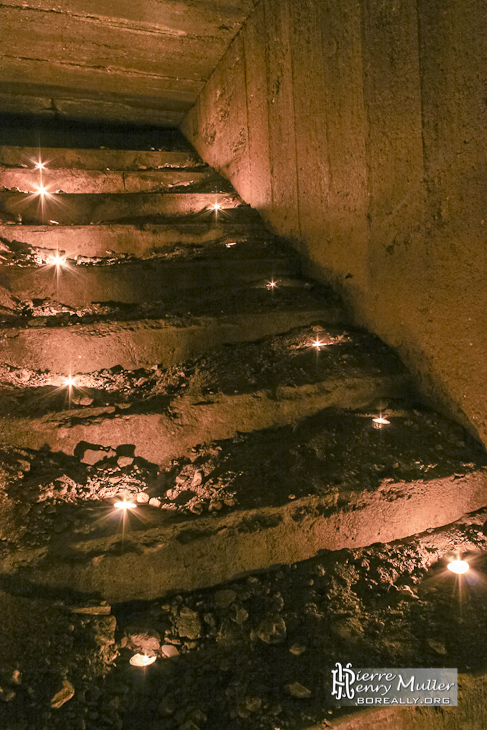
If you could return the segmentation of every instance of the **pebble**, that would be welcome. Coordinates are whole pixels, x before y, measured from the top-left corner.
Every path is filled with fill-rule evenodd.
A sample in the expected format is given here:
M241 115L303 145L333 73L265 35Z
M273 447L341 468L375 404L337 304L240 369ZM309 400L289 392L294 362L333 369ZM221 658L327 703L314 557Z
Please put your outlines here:
M220 511L223 507L223 505L221 501L217 500L216 501L212 501L209 506L209 511L211 512L216 511Z
M116 452L112 449L107 450L101 449L87 449L84 453L81 462L92 466L106 459L116 456Z
M445 655L447 654L447 650L445 644L442 642L431 639L428 639L427 643L430 648L440 655Z
M204 509L203 505L199 502L192 504L189 509L194 514L201 515Z
M248 620L249 616L248 612L242 607L239 607L236 612L235 617L235 621L237 625L241 626Z
M117 460L117 465L121 468L127 467L132 465L134 460L133 457L123 456L119 456Z
M309 689L297 682L286 685L285 688L289 694L293 697L300 699L306 699L311 697L312 693Z
M262 621L257 628L257 635L260 640L268 644L278 644L283 642L286 638L287 634L285 620L281 617L275 617L269 616Z
M230 589L223 589L215 592L213 599L214 604L219 608L223 609L228 608L231 604L235 602L237 595L235 591Z
M191 485L192 487L196 487L201 485L203 481L203 475L201 471L197 470L194 474Z
M160 508L161 506L161 501L160 499L156 497L151 497L153 498L150 498L148 503L150 507Z
M16 695L14 690L12 689L0 687L0 700L6 703L10 702L15 699Z
M161 648L161 652L164 657L169 658L173 658L179 656L179 652L177 648L173 645L169 644L164 644Z
M111 612L111 606L107 605L94 605L96 606L76 607L72 607L71 612L76 614L99 615L109 615Z
M125 630L133 648L140 653L151 652L155 652L159 651L161 644L161 636L155 631L132 627Z
M54 709L59 709L74 696L75 690L72 684L68 680L64 680L62 689L54 695L50 702L51 707Z
M136 499L137 503L142 504L146 504L149 502L150 498L148 494L144 492L139 492L137 495Z
M289 649L290 653L294 655L295 656L299 656L303 654L306 650L306 646L303 645L298 643L293 643Z
M198 613L192 610L188 607L183 607L175 621L178 634L189 639L197 639L201 637L202 627L201 621Z

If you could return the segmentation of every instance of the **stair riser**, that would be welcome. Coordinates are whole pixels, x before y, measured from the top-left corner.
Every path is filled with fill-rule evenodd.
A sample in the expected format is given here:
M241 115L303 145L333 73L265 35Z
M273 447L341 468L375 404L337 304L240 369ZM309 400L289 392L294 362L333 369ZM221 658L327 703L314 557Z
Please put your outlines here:
M252 341L266 336L286 332L295 327L308 326L317 321L325 321L330 324L339 324L342 320L342 313L332 308L327 313L322 307L312 310L224 315L218 318L202 318L199 324L189 322L178 326L167 324L162 320L151 320L77 325L62 327L17 329L12 327L3 331L0 340L3 361L15 367L23 367L33 370L46 370L61 374L94 372L119 365L128 370L152 366L159 363L166 367L188 359L224 343Z
M40 159L51 169L60 169L69 168L85 170L131 170L169 168L177 168L194 167L200 164L196 155L182 151L164 151L80 149L48 148L41 149L34 147L18 147L0 146L0 166L18 167L25 166L32 169L34 164Z
M79 255L91 257L106 257L110 251L117 254L126 253L141 256L156 252L162 252L166 247L179 244L184 245L201 245L222 241L234 241L256 235L256 229L249 224L226 223L220 219L215 221L214 215L208 223L190 223L186 222L146 226L144 230L128 225L96 226L46 226L0 225L0 240L7 242L21 242L33 247L63 252L72 259Z
M153 192L170 189L179 186L190 186L200 184L208 180L211 175L211 170L197 171L173 170L169 169L157 171L124 172L114 171L48 170L43 172L42 183L48 191L55 193L60 192L68 194L107 194ZM0 186L7 190L17 190L24 193L36 193L41 180L40 173L36 170L23 170L4 168L0 168Z
M23 222L37 224L48 223L51 219L62 225L88 225L92 223L110 222L143 218L149 216L177 216L209 210L209 215L217 216L211 209L214 204L218 204L224 209L232 209L241 206L241 200L235 194L217 193L188 193L146 193L99 196L95 195L54 195L46 198L42 206L40 196L25 195L20 193L0 193L0 216L4 215L14 218L18 215L22 216Z
M215 286L232 288L236 283L267 281L274 276L291 276L294 268L291 262L280 260L238 260L233 261L199 261L183 263L171 263L117 264L109 266L81 266L71 265L65 268L50 266L31 268L0 267L0 284L21 300L50 299L72 307L83 307L95 302L109 302L140 303L156 301L168 293L185 291Z
M427 482L427 490L423 481L398 484L395 499L385 500L382 492L348 495L346 508L332 508L319 497L304 498L279 508L266 508L242 511L221 517L199 519L195 523L146 530L140 537L137 532L125 533L125 554L115 555L111 549L118 537L85 541L65 535L52 549L50 561L39 559L36 551L22 551L5 559L0 567L3 574L16 575L46 586L74 590L91 595L95 593L113 603L143 599L155 599L170 591L193 590L218 584L249 572L308 559L322 550L356 549L378 542L390 542L454 522L466 513L482 508L487 502L487 481L484 475L473 474L463 479L441 479ZM139 511L151 521L151 507Z
M406 393L408 384L402 377L354 377L299 387L280 388L274 398L266 391L258 391L251 394L207 396L205 402L196 397L185 396L171 401L170 414L164 412L144 414L115 412L115 408L74 410L38 418L20 419L0 418L0 429L4 439L14 446L38 450L47 443L54 452L60 451L72 455L80 441L111 448L130 443L135 446L135 454L152 463L161 464L183 455L199 444L234 437L237 432L249 433L255 430L288 425L327 408L336 407L351 409L364 408L377 399L400 397Z

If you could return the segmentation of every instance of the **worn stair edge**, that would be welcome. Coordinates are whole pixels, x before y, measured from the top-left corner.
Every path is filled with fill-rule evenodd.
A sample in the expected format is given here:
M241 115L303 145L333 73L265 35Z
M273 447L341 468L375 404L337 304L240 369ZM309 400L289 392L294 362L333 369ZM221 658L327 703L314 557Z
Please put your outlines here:
M328 308L318 305L314 308L260 312L240 312L232 315L224 314L218 317L201 317L197 323L189 317L186 323L182 319L179 326L163 319L137 320L122 322L109 322L103 321L91 324L77 324L65 327L5 328L0 333L0 340L3 362L15 367L24 367L34 370L47 370L64 375L93 372L119 365L124 369L133 370L159 363L166 367L193 357L212 348L226 343L250 341L323 320L330 324L341 323L345 320L341 307L332 305Z
M182 220L164 223L144 224L143 227L127 224L81 226L69 225L0 225L0 240L6 244L19 243L38 249L58 251L72 258L81 255L91 257L106 257L109 253L141 255L159 252L174 245L202 245L219 242L223 245L228 242L238 241L251 237L270 237L263 227L252 222L237 222L228 217L212 217L199 222Z
M52 169L61 169L68 168L84 170L122 170L133 171L149 169L201 167L201 161L196 153L190 150L128 150L79 148L81 149L38 147L19 147L2 145L0 149L0 165L11 167L26 166L31 169L39 159Z
M487 474L478 471L459 479L447 478L425 481L396 482L392 486L385 483L375 492L347 491L343 506L334 507L326 497L306 497L279 507L242 510L217 518L198 518L192 521L139 531L126 529L124 540L124 553L120 555L120 535L84 541L76 537L69 541L66 536L40 549L20 549L0 562L0 573L47 586L101 596L110 602L155 599L171 591L186 591L215 585L270 566L295 563L314 556L321 550L334 551L368 546L376 542L390 542L454 522L466 513L480 509L487 504ZM146 511L149 519L150 508L140 508L140 514Z
M295 261L278 256L245 260L239 256L231 261L231 250L225 260L163 261L130 262L99 266L89 265L77 266L73 264L58 268L54 266L36 267L0 267L0 285L20 300L49 299L60 302L71 307L84 307L96 302L144 303L157 301L166 293L213 287L228 287L261 281L266 282L277 276L292 276L296 271Z
M42 196L0 192L0 216L19 216L28 223L44 223L53 220L62 225L88 225L94 223L130 220L156 215L179 216L194 213L200 213L207 210L209 214L216 215L213 209L213 205L219 205L222 211L242 206L242 201L236 193L222 192L194 192L186 191L174 192L156 193L130 193L101 195L79 194L75 195L53 194L41 201Z
M14 446L38 450L47 445L53 450L72 455L81 442L113 449L122 444L133 444L137 455L157 465L186 454L197 444L234 437L237 432L246 433L267 428L288 425L330 407L353 409L364 408L378 399L398 398L404 396L409 384L405 374L378 376L350 377L345 383L343 379L331 379L324 382L295 387L280 387L274 395L262 390L248 394L207 396L202 401L194 394L169 401L170 411L143 414L132 413L113 407L66 411L60 413L28 418L0 418L0 431L3 439Z
M189 171L184 169L166 169L154 171L140 171L44 170L41 176L37 170L26 169L0 168L0 187L7 191L27 193L37 193L41 182L49 193L79 194L107 194L153 192L168 190L174 187L189 187L198 185L214 178L214 174L210 168Z

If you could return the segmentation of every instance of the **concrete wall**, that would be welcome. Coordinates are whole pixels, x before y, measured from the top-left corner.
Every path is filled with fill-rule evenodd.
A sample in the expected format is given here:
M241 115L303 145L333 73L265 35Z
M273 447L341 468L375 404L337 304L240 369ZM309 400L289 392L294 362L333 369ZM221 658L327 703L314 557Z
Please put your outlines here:
M280 233L292 238L306 259L311 273L334 283L345 296L358 322L363 323L397 348L410 367L419 375L425 390L459 417L464 417L487 444L487 221L487 145L487 4L482 0L262 0L227 52L181 127L206 161L228 176L242 196Z

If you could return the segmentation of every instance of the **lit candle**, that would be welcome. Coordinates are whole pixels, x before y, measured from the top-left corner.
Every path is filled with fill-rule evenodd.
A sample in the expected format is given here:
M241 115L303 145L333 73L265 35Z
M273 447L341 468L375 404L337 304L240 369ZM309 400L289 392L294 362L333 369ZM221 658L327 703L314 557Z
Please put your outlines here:
M39 160L35 162L35 167L40 170L44 170L46 169L46 165L40 160Z
M372 419L374 428L379 430L384 428L390 425L390 421L387 419L381 416Z
M135 509L137 508L137 504L133 502L127 501L125 499L122 501L118 501L114 503L114 507L119 510L123 511Z
M326 344L318 338L316 340L312 342L312 346L318 350Z
M144 667L148 666L152 664L156 661L157 657L155 656L149 656L141 654L136 654L131 657L129 661L130 665L138 667Z
M267 283L267 289L271 290L277 287L277 281L276 281L272 279L272 280Z
M70 375L64 379L64 385L69 388L72 388L76 383L76 379Z
M44 185L40 184L35 186L36 188L37 194L41 196L42 198L49 197L51 195L48 190Z
M466 573L470 568L468 562L460 559L455 559L448 563L447 568L452 572L458 575L462 575Z
M49 265L53 265L57 267L67 267L68 265L65 258L61 256L60 256L58 252L57 254L53 255L48 258L47 262Z

